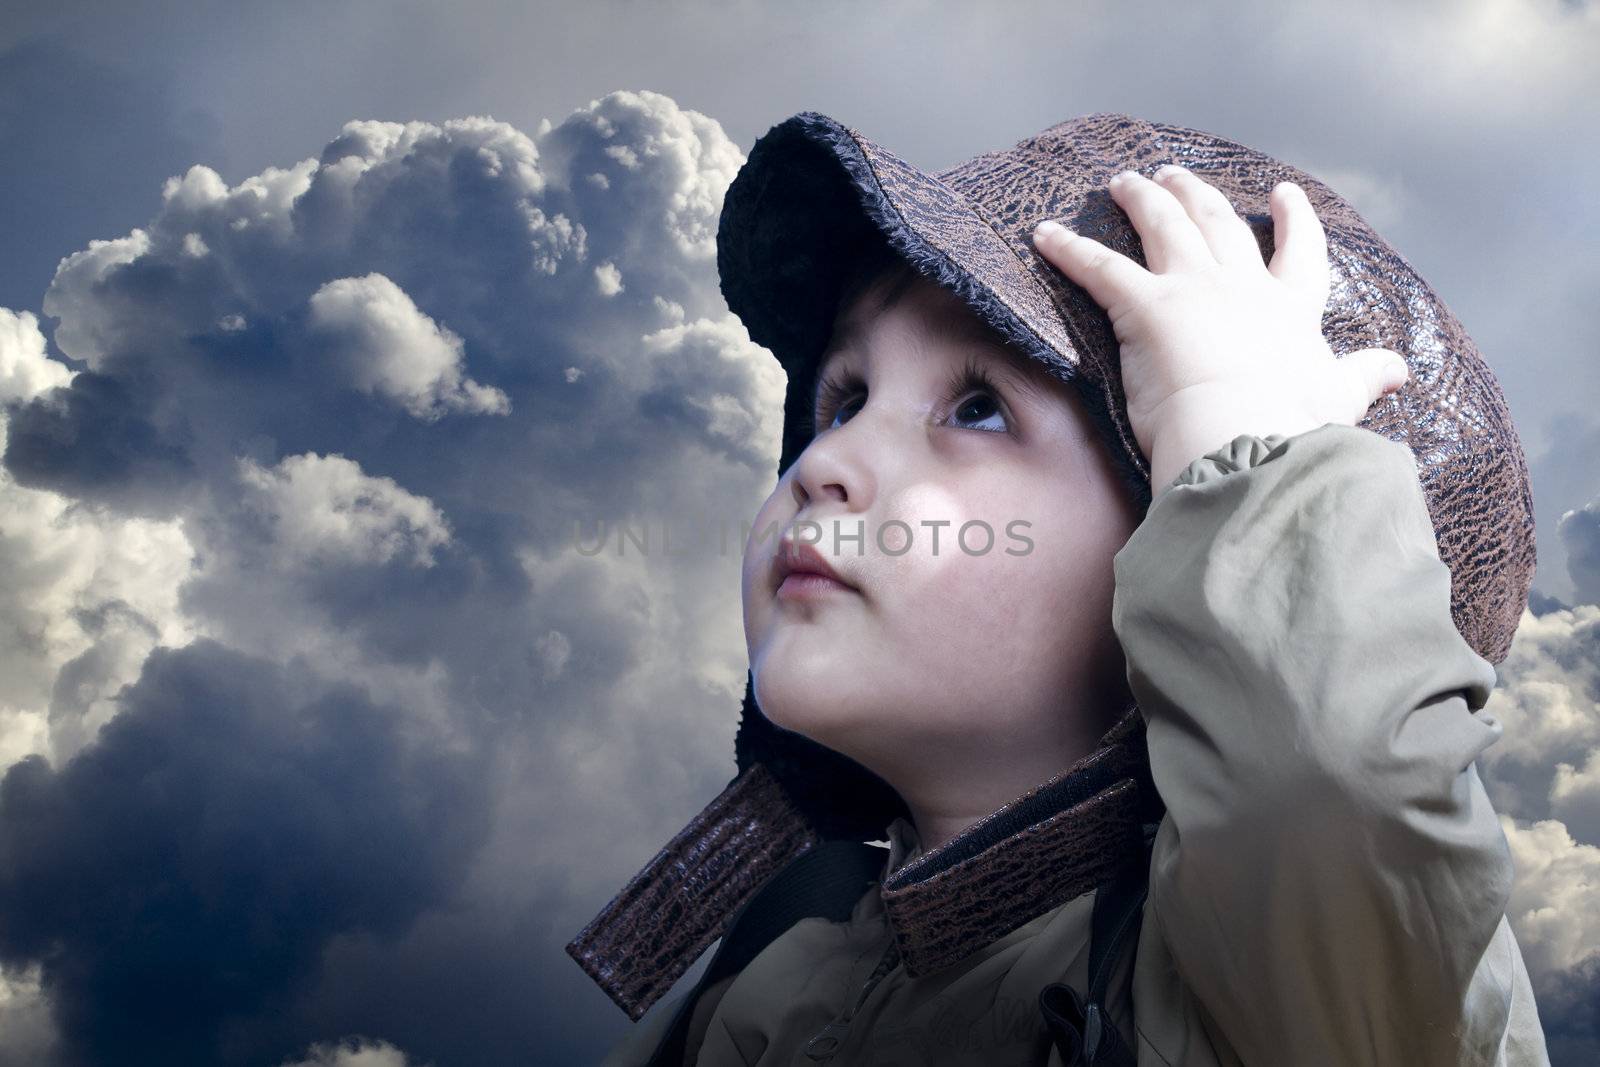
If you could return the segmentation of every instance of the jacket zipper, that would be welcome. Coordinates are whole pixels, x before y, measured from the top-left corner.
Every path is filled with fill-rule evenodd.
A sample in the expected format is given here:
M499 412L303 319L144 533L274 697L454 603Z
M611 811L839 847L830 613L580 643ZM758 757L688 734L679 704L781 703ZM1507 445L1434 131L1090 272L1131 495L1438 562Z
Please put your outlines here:
M1100 962L1101 966L1090 978L1089 990L1104 990L1104 986L1100 983L1100 976L1113 968L1120 953L1121 946L1133 924L1135 917L1141 915L1141 908L1135 907L1124 915L1110 938L1106 954ZM1142 892L1139 896L1141 904L1148 893Z
M1133 928L1135 918L1142 914L1142 905L1148 895L1148 884L1138 894L1139 904L1125 914L1110 937L1107 952L1100 962L1100 966L1090 977L1085 1015L1084 1045L1081 1053L1084 1063L1094 1063L1105 1037L1105 1030L1114 1026L1105 1008L1104 1001L1110 994L1101 980L1114 967L1121 952L1121 947L1129 931Z
M894 969L900 958L898 942L891 937L890 944L859 992L854 1004L848 1007L844 1015L830 1022L808 1041L803 1050L807 1057L820 1063L831 1059L843 1042L847 1035L855 1014L864 1003L873 988Z

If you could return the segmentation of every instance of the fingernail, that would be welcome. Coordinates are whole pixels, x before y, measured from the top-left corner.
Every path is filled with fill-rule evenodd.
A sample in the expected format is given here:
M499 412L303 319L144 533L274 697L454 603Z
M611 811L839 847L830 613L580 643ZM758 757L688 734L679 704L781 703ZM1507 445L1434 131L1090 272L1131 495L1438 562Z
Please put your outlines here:
M1404 363L1398 362L1389 364L1386 369L1383 388L1386 393L1398 390L1408 380L1408 369Z
M1075 235L1070 229L1060 223L1053 220L1044 220L1037 224L1034 230L1034 240L1063 240Z

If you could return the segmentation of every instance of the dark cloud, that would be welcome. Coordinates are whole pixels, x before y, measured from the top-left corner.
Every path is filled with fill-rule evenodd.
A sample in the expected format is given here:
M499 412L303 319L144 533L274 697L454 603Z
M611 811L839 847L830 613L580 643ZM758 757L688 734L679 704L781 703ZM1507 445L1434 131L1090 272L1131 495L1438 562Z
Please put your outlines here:
M1535 588L1530 590L1528 607L1534 616L1542 616L1553 611L1570 610L1571 606L1557 597L1546 595Z
M1586 603L1600 604L1600 498L1595 498L1582 507L1564 513L1557 525L1557 533L1566 552L1567 567L1579 600Z
M1600 583L1594 578L1594 561L1574 563L1569 555L1575 547L1584 552L1584 530L1566 531L1564 516L1574 509L1581 509L1600 497L1600 425L1590 412L1556 412L1548 417L1542 429L1547 442L1541 446L1526 443L1533 490L1539 558L1534 586L1545 595L1574 603L1600 603Z
M139 382L90 371L76 373L71 383L41 395L20 406L11 416L4 454L6 471L23 487L52 489L77 498L112 505L127 515L170 515L195 471L189 455L193 437L180 413L171 425L158 426L150 416L156 406L148 395L138 396Z
M333 936L357 932L393 940L423 911L448 897L487 830L484 786L475 754L449 750L440 734L349 684L313 682L294 670L202 640L180 650L157 649L99 737L56 771L35 756L13 765L0 783L0 955L9 966L40 959L64 1046L62 1062L100 1065L271 1061L294 1048L279 1015L297 985L314 975L321 952Z
M1535 984L1535 995L1538 1000L1551 1063L1559 1067L1600 1063L1600 957L1593 957L1570 972L1553 974Z

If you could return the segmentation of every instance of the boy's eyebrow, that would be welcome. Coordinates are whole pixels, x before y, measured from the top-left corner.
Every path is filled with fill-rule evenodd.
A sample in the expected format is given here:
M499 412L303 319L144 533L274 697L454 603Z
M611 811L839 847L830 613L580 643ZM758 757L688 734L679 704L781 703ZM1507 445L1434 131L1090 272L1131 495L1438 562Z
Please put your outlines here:
M1042 372L1030 358L1020 354L991 327L970 314L955 319L949 335L956 339L984 346L1002 357L992 369L996 377L1036 403L1043 405L1049 402L1037 375ZM851 319L839 324L816 364L811 409L815 411L824 370L845 349L851 347L862 332L860 319Z

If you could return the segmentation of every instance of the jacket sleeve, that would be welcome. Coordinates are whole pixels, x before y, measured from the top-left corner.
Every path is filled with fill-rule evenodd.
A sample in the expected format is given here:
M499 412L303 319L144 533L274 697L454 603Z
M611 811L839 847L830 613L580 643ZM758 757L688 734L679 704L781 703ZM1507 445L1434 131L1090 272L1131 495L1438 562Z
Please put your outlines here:
M1169 809L1154 841L1148 907L1221 1062L1449 1065L1498 1063L1512 1007L1513 940L1503 922L1514 873L1509 848L1473 762L1503 733L1501 723L1483 710L1497 676L1452 625L1449 582L1409 447L1362 428L1332 423L1293 436L1245 434L1190 464L1155 502L1114 561L1113 625L1127 658L1129 684L1145 715L1153 778Z

